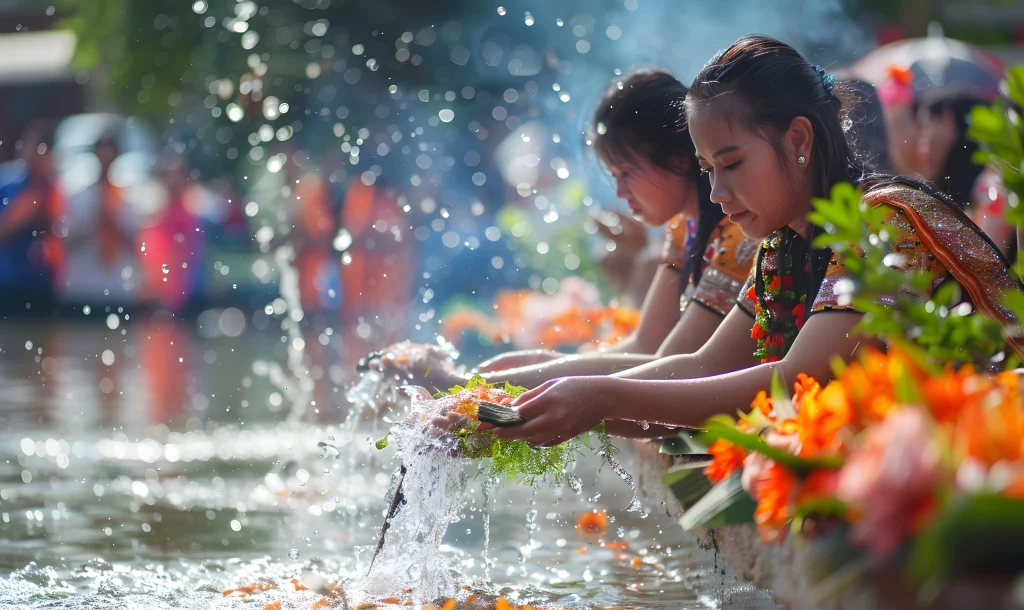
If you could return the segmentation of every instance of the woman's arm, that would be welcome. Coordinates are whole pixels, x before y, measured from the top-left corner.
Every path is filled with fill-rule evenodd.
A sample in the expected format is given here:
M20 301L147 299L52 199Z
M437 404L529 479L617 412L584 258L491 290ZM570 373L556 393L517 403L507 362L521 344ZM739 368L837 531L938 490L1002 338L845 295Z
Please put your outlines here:
M753 354L757 344L750 336L752 318L739 307L735 306L700 349L691 354L683 354L659 359L646 366L640 366L616 375L618 378L640 380L692 379L725 374L758 365L758 361ZM632 421L622 420L608 420L605 425L609 433L626 437L648 438L673 435L676 431L673 427L651 424L645 429ZM709 310L702 307L691 306L684 312L684 316L692 315L690 310L701 311L708 315L715 315Z
M704 376L711 364L700 359L700 354L667 359L673 363L660 365L670 380L631 379L620 377L590 377L556 380L524 394L515 402L529 422L520 426L494 431L501 437L522 439L537 445L549 445L564 441L590 429L602 420L624 422L614 426L614 433L632 436L661 436L664 432L649 424L659 423L671 426L699 426L712 415L746 410L759 390L769 390L773 373L778 370L787 381L793 381L801 371L824 383L833 378L829 359L836 354L847 361L863 345L881 345L878 341L851 332L862 316L856 313L836 313L812 315L784 360L723 374ZM717 334L705 349L716 350L728 348L721 345Z
M608 375L643 365L651 365L643 368L656 378L667 378L661 365L666 359L659 360L659 355L654 353L640 354L598 352L579 355L569 355L540 364L481 374L489 382L508 382L514 385L532 388L557 377L573 377L593 375ZM751 318L735 307L735 312L726 318L733 329L720 345L726 342L732 346L728 349L711 350L705 354L715 362L708 364L716 370L731 370L752 364L754 345L750 337ZM701 347L724 323L714 312L699 306L687 307L672 333L676 348L691 347L695 350ZM749 347L740 347L745 340ZM465 380L457 380L460 385Z

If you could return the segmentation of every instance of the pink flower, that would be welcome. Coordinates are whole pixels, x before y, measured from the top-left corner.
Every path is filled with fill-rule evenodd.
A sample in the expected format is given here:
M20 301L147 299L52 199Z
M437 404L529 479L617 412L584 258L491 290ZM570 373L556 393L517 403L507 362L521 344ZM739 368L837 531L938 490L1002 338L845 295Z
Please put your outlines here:
M912 534L926 512L932 508L935 488L942 474L939 455L933 443L934 424L920 408L906 408L892 411L883 422L867 431L863 444L852 453L841 470L836 496L852 509L853 513L860 516L850 536L854 543L867 547L879 555L886 555L898 549Z

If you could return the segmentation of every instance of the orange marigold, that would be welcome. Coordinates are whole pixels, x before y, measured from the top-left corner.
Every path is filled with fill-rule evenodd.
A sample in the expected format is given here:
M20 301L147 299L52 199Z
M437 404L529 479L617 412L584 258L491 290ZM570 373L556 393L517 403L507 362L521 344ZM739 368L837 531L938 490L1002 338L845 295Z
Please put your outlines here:
M705 467L704 474L712 482L717 483L727 478L734 472L741 468L748 452L723 439L718 439L709 447L708 452L713 456L713 460Z
M793 516L792 496L796 482L794 475L787 469L773 462L759 477L754 483L754 487L757 504L754 514L754 520L762 534L762 540L767 541L775 540L783 536L783 529Z
M821 386L814 378L809 376L804 373L799 373L794 384L794 392L793 399L794 405L797 409L806 396L813 398L820 390Z
M751 404L751 409L757 409L767 416L771 414L773 407L771 399L764 390L758 392Z
M581 514L578 518L576 525L576 529L587 534L602 534L607 530L608 522L606 512L603 510L599 511L593 510Z
M802 398L797 415L797 430L800 441L800 455L810 457L824 453L835 453L840 447L840 440L836 436L842 429L852 424L854 415L851 403L843 386L838 384L829 384L823 390L812 395L806 393Z

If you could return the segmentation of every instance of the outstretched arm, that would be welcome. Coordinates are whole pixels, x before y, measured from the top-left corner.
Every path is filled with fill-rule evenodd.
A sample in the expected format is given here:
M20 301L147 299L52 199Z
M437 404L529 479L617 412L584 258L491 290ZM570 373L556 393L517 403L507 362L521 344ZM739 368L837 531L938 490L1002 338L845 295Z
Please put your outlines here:
M627 379L619 377L589 377L555 380L522 395L515 402L529 422L520 426L494 431L501 437L522 439L537 445L557 444L590 429L602 420L624 422L614 426L614 433L632 436L661 436L654 426L643 429L644 422L665 424L669 426L699 426L711 415L746 410L758 391L769 389L774 370L779 370L785 379L792 380L802 371L824 383L832 378L830 356L837 355L848 361L859 346L880 345L877 341L851 332L861 316L854 313L817 314L810 318L785 358L777 363L759 365L733 372L701 378L702 369L697 355L679 358L667 371L675 378L668 380Z
M573 377L593 375L608 375L641 366L664 361L669 349L689 349L695 351L703 346L719 327L726 325L718 315L703 307L692 305L685 310L672 333L673 341L662 353L625 353L603 352L565 356L539 364L500 371L485 372L481 375L489 382L508 382L515 385L531 388L558 377ZM735 308L736 312L725 319L734 319L730 342L732 348L713 352L716 370L729 370L751 364L750 357L743 357L744 351L749 355L755 349L749 337L751 324L749 316ZM643 368L657 378L666 378L658 365L654 369ZM749 345L749 350L736 344L745 340ZM728 358L728 364L716 362L723 358ZM462 383L464 379L458 379L455 383Z

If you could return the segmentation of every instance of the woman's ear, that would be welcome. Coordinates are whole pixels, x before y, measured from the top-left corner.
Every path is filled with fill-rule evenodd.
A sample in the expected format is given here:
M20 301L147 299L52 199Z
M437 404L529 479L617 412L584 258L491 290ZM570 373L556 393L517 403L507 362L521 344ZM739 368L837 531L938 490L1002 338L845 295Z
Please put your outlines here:
M812 124L806 117L798 116L793 119L783 138L787 146L786 147L792 156L791 160L798 169L809 168L814 137Z

